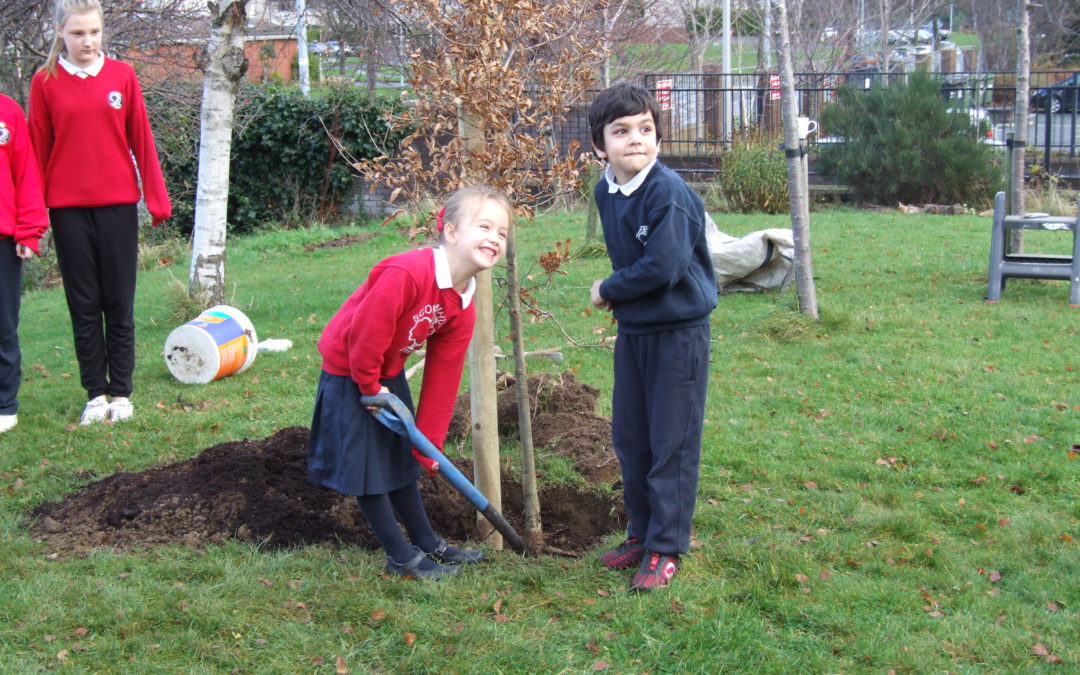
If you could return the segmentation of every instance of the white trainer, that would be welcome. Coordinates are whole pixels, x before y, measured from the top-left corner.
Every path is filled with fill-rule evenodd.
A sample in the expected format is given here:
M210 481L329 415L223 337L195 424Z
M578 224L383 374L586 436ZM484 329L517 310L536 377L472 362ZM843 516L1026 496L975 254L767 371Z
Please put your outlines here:
M102 395L88 401L80 418L79 425L84 426L103 421L107 419L109 411L109 404L106 396Z
M18 421L17 414L13 414L9 415L0 415L0 434L10 430L16 426Z
M133 406L128 397L115 397L108 407L108 417L114 422L126 421L133 417Z

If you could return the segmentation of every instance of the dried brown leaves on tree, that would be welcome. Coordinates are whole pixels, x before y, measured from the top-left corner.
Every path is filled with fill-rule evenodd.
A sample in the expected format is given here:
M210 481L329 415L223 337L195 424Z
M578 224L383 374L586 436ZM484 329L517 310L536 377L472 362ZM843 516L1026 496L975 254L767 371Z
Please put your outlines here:
M396 123L413 131L397 154L355 164L368 181L392 188L394 204L418 206L431 196L445 195L463 184L486 182L507 192L527 215L536 206L575 189L580 161L580 144L557 148L552 130L595 80L595 68L602 56L597 35L604 3L588 3L577 0L470 0L450 3L439 0L402 0L399 15L413 30L414 45L410 83L415 100Z

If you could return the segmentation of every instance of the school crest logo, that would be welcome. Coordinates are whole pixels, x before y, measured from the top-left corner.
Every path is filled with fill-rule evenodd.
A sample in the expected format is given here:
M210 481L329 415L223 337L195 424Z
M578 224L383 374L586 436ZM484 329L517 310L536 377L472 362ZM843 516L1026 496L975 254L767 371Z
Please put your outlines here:
M644 244L645 239L647 238L649 229L648 225L641 225L638 229L635 238Z
M3 122L0 122L0 146L5 145L9 143L11 139L11 135L10 131Z
M108 95L108 104L114 109L118 110L122 108L123 104L123 96L120 92L116 91L111 91Z
M409 343L401 349L403 353L410 354L418 349L430 335L434 334L446 321L445 313L440 304L430 304L425 306L412 317L414 323L408 334Z

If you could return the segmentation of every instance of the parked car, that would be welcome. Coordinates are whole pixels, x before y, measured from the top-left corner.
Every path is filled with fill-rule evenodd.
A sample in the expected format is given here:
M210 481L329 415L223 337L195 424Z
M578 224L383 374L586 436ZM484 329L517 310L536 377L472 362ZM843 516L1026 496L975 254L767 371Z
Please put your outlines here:
M316 42L311 44L310 51L323 56L334 55L343 52L346 54L353 54L353 49L350 45L341 43L337 41L329 41L327 42Z
M923 28L904 27L888 31L888 44L892 45L901 44L924 44L932 42L933 35L931 31Z
M1048 109L1052 113L1080 110L1078 103L1080 99L1080 70L1072 75L1047 87L1037 89L1031 94L1030 103L1032 110L1044 110Z

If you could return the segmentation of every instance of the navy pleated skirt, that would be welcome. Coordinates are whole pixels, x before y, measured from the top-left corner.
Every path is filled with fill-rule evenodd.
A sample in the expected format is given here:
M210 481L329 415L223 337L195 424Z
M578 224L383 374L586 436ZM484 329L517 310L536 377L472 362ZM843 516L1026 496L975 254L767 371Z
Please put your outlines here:
M409 441L382 425L360 402L360 389L350 377L333 375L323 371L318 386L308 447L308 474L313 482L350 495L373 495L391 492L418 480L422 469L411 454ZM407 381L403 371L396 376L381 382L410 409L414 408Z

